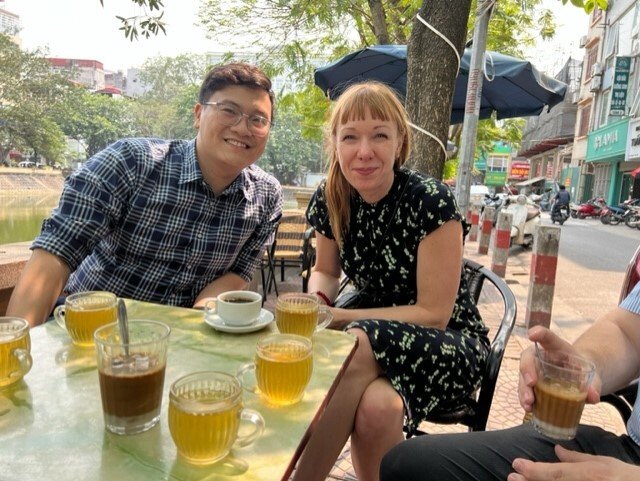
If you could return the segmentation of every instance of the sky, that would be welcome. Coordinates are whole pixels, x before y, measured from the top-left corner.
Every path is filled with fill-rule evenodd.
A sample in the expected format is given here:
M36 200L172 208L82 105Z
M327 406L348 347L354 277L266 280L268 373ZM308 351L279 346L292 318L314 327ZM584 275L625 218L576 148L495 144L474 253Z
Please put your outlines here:
M199 0L164 0L167 34L131 42L124 38L124 34L119 30L120 22L114 16L132 16L140 13L140 9L129 0L104 0L105 8L101 6L99 0L4 0L0 0L0 7L19 15L22 29L21 34L23 48L32 49L48 46L50 56L98 60L103 63L105 69L113 71L139 66L148 58L160 55L173 56L183 53L205 53L209 51L226 51L225 47L207 39L202 29L196 26ZM558 26L556 38L551 42L541 42L526 55L538 69L554 75L561 68L569 55L581 59L584 51L578 48L579 37L587 33L588 16L584 12L570 4L563 6L560 0L544 0L544 5L554 11Z

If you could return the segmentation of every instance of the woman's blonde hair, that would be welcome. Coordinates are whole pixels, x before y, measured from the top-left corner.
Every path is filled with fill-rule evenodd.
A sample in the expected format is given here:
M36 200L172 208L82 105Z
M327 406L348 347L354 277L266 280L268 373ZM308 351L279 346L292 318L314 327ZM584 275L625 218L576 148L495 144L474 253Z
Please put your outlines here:
M410 133L407 115L405 109L394 91L382 83L371 81L366 82L355 84L346 89L334 104L325 133L325 149L329 162L329 166L325 190L325 195L328 209L331 228L336 241L340 247L345 236L348 231L350 220L350 200L355 191L343 175L339 164L337 152L337 131L340 126L352 120L364 120L368 112L374 120L390 121L396 124L402 143L398 158L394 161L394 169L404 165L408 158L410 149Z

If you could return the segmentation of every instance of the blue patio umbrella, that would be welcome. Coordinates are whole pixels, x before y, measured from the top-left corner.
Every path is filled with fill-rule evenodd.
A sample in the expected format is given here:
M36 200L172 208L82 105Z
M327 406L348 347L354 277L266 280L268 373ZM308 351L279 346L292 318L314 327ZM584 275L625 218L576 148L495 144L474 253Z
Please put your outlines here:
M485 59L485 70L490 80L485 78L483 82L480 112L480 119L488 118L495 111L498 119L539 115L546 105L549 109L564 99L567 85L540 72L528 61L495 52L487 51ZM333 63L316 69L314 77L315 82L332 100L338 97L350 84L368 80L378 80L394 88L403 98L406 94L406 45L377 45L351 53ZM463 122L464 115L471 49L467 48L461 60L461 67L455 83L452 109L451 124Z

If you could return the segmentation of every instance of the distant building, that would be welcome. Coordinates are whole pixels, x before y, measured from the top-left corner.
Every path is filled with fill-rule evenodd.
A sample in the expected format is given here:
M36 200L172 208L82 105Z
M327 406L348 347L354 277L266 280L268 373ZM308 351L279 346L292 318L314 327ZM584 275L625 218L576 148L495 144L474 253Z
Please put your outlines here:
M149 90L149 88L143 84L140 78L140 68L128 68L127 71L126 80L124 88L124 92L126 96L134 98L141 96Z
M4 2L0 1L0 33L7 35L17 44L20 45L20 40L18 35L20 26L20 19L18 15L11 12L3 8Z
M105 85L105 74L103 64L99 61L87 59L53 58L46 58L53 70L64 74L68 77L78 82L91 90L97 90L104 89Z
M123 72L119 71L115 72L107 71L105 74L105 87L114 87L121 91L125 91L126 79Z

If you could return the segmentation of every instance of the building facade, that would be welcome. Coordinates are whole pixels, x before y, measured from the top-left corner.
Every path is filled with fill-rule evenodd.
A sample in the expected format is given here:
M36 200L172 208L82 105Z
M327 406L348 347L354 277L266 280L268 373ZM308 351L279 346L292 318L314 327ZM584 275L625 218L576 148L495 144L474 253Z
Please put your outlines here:
M52 69L59 72L92 90L99 90L105 88L105 71L102 63L96 60L80 59L58 58L52 57L47 59Z
M592 15L591 27L584 43L586 49L582 96L580 102L582 112L580 116L581 124L577 126L575 144L581 143L584 159L581 165L581 200L594 197L602 197L610 204L617 204L631 197L640 197L640 189L633 189L635 178L631 173L640 166L640 156L635 145L639 141L637 132L640 98L638 92L640 72L638 61L640 54L640 24L638 0L610 0L607 12L596 10Z

